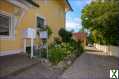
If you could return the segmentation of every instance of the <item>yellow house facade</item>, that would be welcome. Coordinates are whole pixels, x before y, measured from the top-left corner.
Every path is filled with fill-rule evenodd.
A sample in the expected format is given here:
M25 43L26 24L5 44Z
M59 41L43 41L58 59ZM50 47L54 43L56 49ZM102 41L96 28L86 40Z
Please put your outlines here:
M30 28L31 28L37 31L38 27L37 28L38 20L39 18L41 21L42 23L42 20L44 25L48 25L52 30L53 32L52 37L58 36L58 32L60 28L65 26L65 13L69 10L71 10L71 8L67 0L0 0L0 56L2 56L6 55L19 53L24 51L24 34L23 34L25 29ZM37 44L37 36L35 39L35 44Z

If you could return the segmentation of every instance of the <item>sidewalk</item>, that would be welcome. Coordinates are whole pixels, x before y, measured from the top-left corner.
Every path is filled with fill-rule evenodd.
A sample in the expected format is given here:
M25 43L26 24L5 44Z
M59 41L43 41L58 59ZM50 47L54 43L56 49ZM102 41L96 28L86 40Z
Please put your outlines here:
M15 55L0 57L0 79L57 79L60 75L61 72L57 69L54 69L49 66L48 63L42 61L42 62L36 59L31 59L24 55L20 54L17 54Z
M31 59L25 55L21 54L14 54L16 55L11 55L0 57L0 77L8 76L9 75L20 72L23 70L30 68L32 66L37 64L38 62L39 64L39 61L35 59Z
M119 69L119 59L117 58L107 56L97 55L96 56L96 52L100 52L101 53L100 51L97 51L93 48L90 49L80 56L69 69L65 71L66 72L62 75L62 79L111 79L109 78L110 74L109 73L110 69ZM94 50L91 50L92 49Z

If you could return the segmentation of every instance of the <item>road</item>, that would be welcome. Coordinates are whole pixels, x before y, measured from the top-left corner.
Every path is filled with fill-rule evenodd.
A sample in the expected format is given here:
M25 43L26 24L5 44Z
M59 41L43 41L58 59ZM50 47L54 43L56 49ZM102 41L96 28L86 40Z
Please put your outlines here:
M66 70L62 76L62 79L110 79L110 69L119 69L119 59L114 57L108 56L98 55L99 53L103 53L102 52L94 50L96 48L91 48L91 49L87 51L82 55L78 58L77 59L71 67L67 70Z

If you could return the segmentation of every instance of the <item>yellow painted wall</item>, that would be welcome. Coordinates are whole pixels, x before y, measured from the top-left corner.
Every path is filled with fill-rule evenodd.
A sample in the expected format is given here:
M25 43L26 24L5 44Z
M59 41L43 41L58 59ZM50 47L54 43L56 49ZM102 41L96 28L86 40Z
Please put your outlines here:
M11 40L5 39L0 40L0 51L8 50L20 48L19 36L16 36L15 40ZM15 7L16 6L9 4L11 3L5 2L7 1L0 0L0 11L3 11L11 15L12 14L14 13ZM20 34L18 33L20 32L16 31L16 35Z
M40 7L38 8L34 8L36 7L31 8L27 11L26 12L23 18L21 18L21 22L17 25L16 30L16 35L15 40L1 39L0 40L0 51L14 50L16 49L23 48L23 35L22 37L23 30L29 27L34 28L36 27L36 15L44 17L47 23L51 28L53 32L53 34L51 39L52 41L52 38L58 36L58 31L60 28L65 26L65 15L64 17L65 12L65 8L61 7L63 6L59 4L57 0L56 1L54 0L49 0L46 2L42 0L38 0L39 2ZM1 0L0 3L0 10L7 11L5 12L11 13L13 14L15 9L17 8L20 9L14 5L7 2L3 0ZM18 19L20 18L19 16ZM34 42L37 43L39 42Z

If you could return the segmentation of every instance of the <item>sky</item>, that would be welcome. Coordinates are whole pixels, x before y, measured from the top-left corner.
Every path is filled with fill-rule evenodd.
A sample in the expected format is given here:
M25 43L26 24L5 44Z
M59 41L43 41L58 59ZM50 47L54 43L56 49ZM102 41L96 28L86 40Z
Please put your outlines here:
M66 13L66 28L68 31L72 31L73 30L75 32L79 32L80 28L82 27L81 20L81 11L85 6L91 2L91 0L68 0L70 4L73 9L73 11L70 11Z

